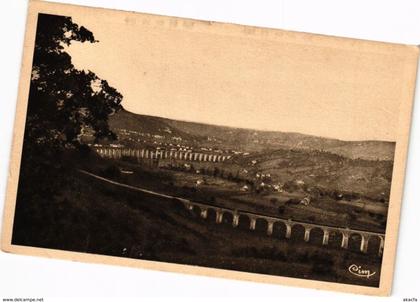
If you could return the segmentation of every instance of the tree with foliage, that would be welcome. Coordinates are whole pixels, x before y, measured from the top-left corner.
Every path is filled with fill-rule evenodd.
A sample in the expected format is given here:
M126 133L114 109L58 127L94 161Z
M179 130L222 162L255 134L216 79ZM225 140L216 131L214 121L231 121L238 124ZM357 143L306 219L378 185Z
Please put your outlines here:
M72 22L70 17L43 14L39 14L38 19L27 113L21 168L21 177L23 182L27 178L33 183L29 186L36 188L32 185L52 177L50 185L46 187L44 193L49 195L53 189L52 183L58 182L54 174L60 173L61 163L65 160L61 157L65 151L83 150L81 146L80 139L84 131L91 131L96 138L115 138L115 134L110 131L108 124L108 116L121 108L122 95L105 80L101 79L93 72L76 69L72 63L70 55L65 51L65 46L70 46L72 42L82 42L96 43L94 36L89 30Z
M97 138L106 137L114 137L108 126L108 116L121 108L122 95L105 80L101 79L92 71L77 70L72 63L70 55L64 51L65 46L70 46L73 41L96 43L94 36L89 30L72 22L72 18L53 15L40 14L38 20L28 107L25 140L25 144L31 143L50 147L69 148L79 145L79 137L83 130L91 128Z
M116 137L108 127L108 117L121 108L122 95L105 80L101 79L93 72L76 69L72 63L70 55L64 50L74 42L82 42L97 43L91 31L74 23L70 17L43 14L39 14L36 35L26 121L14 227L14 240L28 244L35 241L53 237L48 235L51 227L64 213L58 211L59 207L54 205L62 187L70 183L72 169L87 153L88 148L81 143L81 137L85 131L89 131L97 139L106 137L112 139ZM31 234L26 231L36 227L37 231Z

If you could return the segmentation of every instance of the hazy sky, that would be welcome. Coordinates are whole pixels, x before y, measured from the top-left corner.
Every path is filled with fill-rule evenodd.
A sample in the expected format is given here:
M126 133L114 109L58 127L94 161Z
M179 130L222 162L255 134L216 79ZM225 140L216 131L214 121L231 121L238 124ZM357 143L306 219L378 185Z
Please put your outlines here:
M75 22L90 29L99 43L74 43L69 51L77 68L90 69L106 80L124 95L123 106L133 112L190 121L267 130L290 131L349 140L361 140L370 139L395 141L401 83L395 80L403 71L403 64L388 52L376 53L366 48L340 48L316 44L286 42L282 40L267 40L247 34L238 35L213 33L203 29L212 25L182 25L162 26L161 21L154 19L136 19L133 14L126 18L122 16L111 18L93 14L72 17Z

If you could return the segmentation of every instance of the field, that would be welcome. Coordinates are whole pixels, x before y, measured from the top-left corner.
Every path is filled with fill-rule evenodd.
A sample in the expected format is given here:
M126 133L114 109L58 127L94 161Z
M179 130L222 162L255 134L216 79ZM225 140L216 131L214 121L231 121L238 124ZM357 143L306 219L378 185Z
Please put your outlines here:
M372 231L383 232L385 228L393 167L394 143L377 141L349 142L294 133L273 132L233 128L173 120L150 116L139 115L123 110L110 118L111 129L118 134L118 141L113 145L122 148L145 148L150 150L194 152L201 152L229 156L230 158L222 163L175 161L160 159L154 162L143 161L127 158L113 165L118 168L125 167L134 171L142 166L140 170L152 173L164 173L171 181L155 184L151 182L149 188L162 190L202 201L207 200L229 206L255 210L286 217L326 224L354 227ZM134 185L144 186L144 183L136 183L137 173L144 173L138 171L126 180ZM305 197L310 198L310 205L302 205L298 203ZM94 146L110 146L110 142L104 141ZM85 141L89 143L89 137L85 137Z
M305 230L301 224L292 227L291 238L287 238L285 227L274 224L272 235L267 235L267 222L257 219L254 231L249 217L241 215L237 227L233 227L233 215L226 212L220 224L216 222L216 213L212 209L204 219L196 206L189 210L175 199L180 198L213 206L300 222L378 233L385 233L393 160L393 142L347 142L292 133L276 133L221 127L136 115L123 111L111 117L110 124L119 139L112 141L97 141L85 133L79 150L65 153L59 159L60 165L38 163L32 167L43 177L23 178L18 195L13 237L15 244L195 265L283 276L371 286L378 286L382 257L378 254L380 242L377 236L370 239L366 254L360 251L361 237L353 234L349 238L348 249L341 248L343 235L331 232L327 246L322 245L324 235L320 229L312 229L308 242L303 241ZM222 161L204 161L166 157L142 158L126 154L116 157L97 153L100 148L120 151L147 150L155 153L180 152L224 156ZM108 180L165 195L169 198L132 190L82 174L81 169ZM356 263L376 274L370 278L361 278L348 272L349 266Z
M290 188L275 190L272 184L267 183L264 188L249 184L255 181L237 175L238 165L234 164L192 163L177 161L176 165L163 162L150 165L136 163L129 159L107 161L93 169L92 172L128 184L175 196L183 197L199 202L203 202L219 206L275 216L283 218L334 226L348 227L376 232L383 232L387 208L383 203L358 197L354 200L349 201L334 196L337 191L333 190L322 195L312 186L303 187L296 185ZM300 201L307 196L311 196L310 204L304 205ZM120 170L132 172L129 174L120 173Z
M170 201L112 186L75 172L68 175L69 183L63 188L48 211L42 215L42 219L34 223L34 228L19 233L19 219L15 225L14 242L26 245L142 259L187 264L285 276L373 286L378 286L381 258L371 256L376 252L372 250L366 255L357 252L357 246L353 246L348 250L341 249L337 246L321 247L315 235L313 243L303 243L298 232L289 240L279 237L275 234L271 237L267 236L258 227L254 233L241 225L234 229L228 220L216 225L212 216L206 220ZM375 276L368 280L355 277L348 273L347 268L353 263L357 263L377 272Z

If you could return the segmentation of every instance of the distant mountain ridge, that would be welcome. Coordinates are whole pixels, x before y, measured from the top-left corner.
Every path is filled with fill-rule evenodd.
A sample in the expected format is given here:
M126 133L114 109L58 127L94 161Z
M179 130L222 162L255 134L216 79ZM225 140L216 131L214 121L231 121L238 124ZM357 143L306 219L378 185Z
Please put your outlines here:
M182 121L159 117L137 114L124 110L122 110L111 116L109 121L111 129L115 131L119 129L123 129L160 136L170 139L176 138L180 140L185 144L202 147L205 146L236 150L244 152L259 152L268 150L287 149L312 150L325 151L345 157L353 159L378 160L383 160L392 161L394 157L395 146L395 142L375 141L347 141L289 132L269 131L265 131L214 125L192 122Z
M252 130L174 120L165 118L136 114L123 110L110 117L110 127L118 134L118 142L126 147L133 148L159 148L167 150L175 149L184 151L191 150L201 152L221 152L233 156L226 164L243 176L250 175L251 178L259 173L271 175L271 180L279 184L296 183L302 183L311 188L331 193L338 192L377 202L385 202L389 199L390 187L392 176L395 143L378 141L345 141L296 133Z

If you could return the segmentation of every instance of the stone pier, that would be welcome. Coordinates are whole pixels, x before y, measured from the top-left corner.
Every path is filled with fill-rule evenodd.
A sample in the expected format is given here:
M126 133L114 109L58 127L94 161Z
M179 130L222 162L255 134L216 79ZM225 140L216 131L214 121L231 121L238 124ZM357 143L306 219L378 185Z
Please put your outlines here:
M251 230L255 230L256 226L256 218L254 217L250 217L250 228Z
M329 237L329 231L326 229L324 229L323 232L324 232L323 234L323 238L322 245L328 245Z
M310 238L310 236L311 228L307 227L305 227L304 237L304 241L307 242L309 242Z

